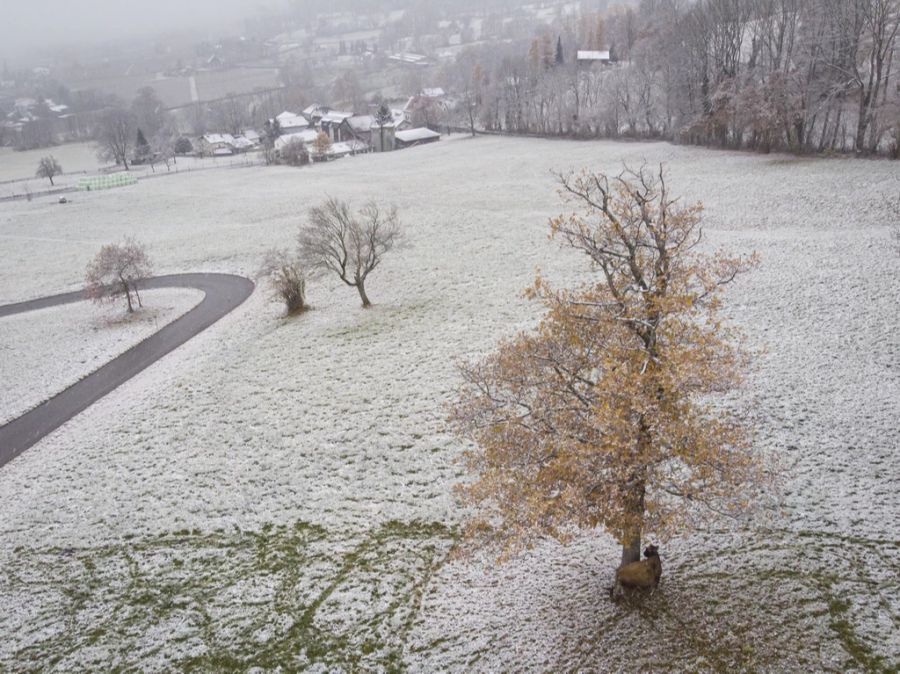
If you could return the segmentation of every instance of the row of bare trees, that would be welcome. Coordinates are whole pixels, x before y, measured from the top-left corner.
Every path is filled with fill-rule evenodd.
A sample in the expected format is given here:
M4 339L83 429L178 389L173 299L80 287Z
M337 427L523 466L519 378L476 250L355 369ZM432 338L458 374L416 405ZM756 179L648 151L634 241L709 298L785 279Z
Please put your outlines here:
M163 102L152 87L143 87L128 107L122 101L112 100L96 118L93 135L98 156L101 160L111 162L128 170L131 162L150 163L162 163L168 169L178 153L190 152L190 142L180 134L174 119L166 112Z
M620 10L602 17L575 17L530 42L467 50L445 74L447 84L462 92L461 122L487 130L583 136L664 138L686 142L765 151L783 149L800 152L847 151L900 155L900 95L894 59L900 26L899 0L699 0L689 3L678 0L643 0L637 10ZM615 63L606 66L578 63L575 50L608 46Z
M395 206L384 208L371 200L355 212L345 200L330 198L309 210L307 222L299 228L297 253L275 249L267 253L260 273L269 279L274 296L284 302L289 315L307 310L306 293L307 276L334 273L346 286L356 288L364 309L372 306L365 285L369 275L380 266L386 254L394 248L401 239L398 213ZM139 289L141 282L152 274L152 266L145 245L131 238L127 238L121 243L104 245L85 270L85 294L96 302L113 301L124 296L129 314L142 305Z

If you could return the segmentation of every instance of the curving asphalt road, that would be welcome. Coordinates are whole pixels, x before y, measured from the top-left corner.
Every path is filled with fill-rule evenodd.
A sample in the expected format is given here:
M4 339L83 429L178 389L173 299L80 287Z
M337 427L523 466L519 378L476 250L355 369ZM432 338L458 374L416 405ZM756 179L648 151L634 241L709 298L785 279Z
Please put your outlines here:
M232 275L208 273L190 273L155 277L141 282L140 289L176 288L194 288L205 292L205 297L196 307L70 387L23 415L0 427L0 468L4 465L101 398L226 315L246 300L254 290L254 283L246 278ZM0 317L81 301L85 299L81 290L14 304L0 306Z

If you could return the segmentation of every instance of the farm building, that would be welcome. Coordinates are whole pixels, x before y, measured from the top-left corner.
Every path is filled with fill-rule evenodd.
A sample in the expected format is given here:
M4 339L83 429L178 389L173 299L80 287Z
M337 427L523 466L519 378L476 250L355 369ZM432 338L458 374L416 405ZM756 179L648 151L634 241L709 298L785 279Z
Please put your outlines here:
M576 59L579 64L592 65L590 64L599 63L605 65L611 63L610 51L606 50L578 50L576 53Z
M394 134L397 148L403 148L440 141L440 134L425 127L421 127L402 131L399 131Z
M371 145L371 138L373 131L377 126L374 118L370 115L354 115L343 120L336 130L341 140L355 139Z
M355 136L351 133L344 137L341 131L341 127L345 120L355 117L352 112L346 112L330 110L320 117L319 124L321 130L328 134L333 142L339 142L355 138Z
M371 145L374 151L379 152L396 150L395 135L398 129L396 123L388 123L382 128L377 125L373 126L371 130Z
M316 139L318 132L314 129L307 129L295 133L282 135L275 140L274 145L275 152L278 153L288 144L294 142L301 142L306 145L311 145Z
M204 156L225 156L248 151L254 147L255 143L244 136L234 136L230 134L217 134L211 133L203 135L199 140L197 146L198 153Z
M198 141L197 149L200 154L206 156L218 156L234 153L234 137L230 134L224 134L211 133L203 135Z

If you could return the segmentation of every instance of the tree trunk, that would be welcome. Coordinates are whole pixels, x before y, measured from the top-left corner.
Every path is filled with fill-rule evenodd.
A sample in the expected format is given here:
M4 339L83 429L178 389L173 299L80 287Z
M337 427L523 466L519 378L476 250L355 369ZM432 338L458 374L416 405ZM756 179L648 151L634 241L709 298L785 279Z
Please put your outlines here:
M631 501L628 505L635 522L626 533L622 549L621 566L640 560L641 556L641 542L643 523L645 485L643 479L639 479L636 483ZM625 587L619 582L618 575L610 592L611 598L616 601L625 596Z
M52 176L48 176L50 180L51 186L54 186L53 176L51 175Z
M643 480L640 480L635 488L632 501L629 505L630 510L635 522L628 532L622 546L622 552L621 565L627 564L635 561L639 561L641 557L641 543L643 523L645 486Z
M127 310L129 314L134 312L130 291L127 285L125 287L125 291L127 302Z
M356 285L359 294L362 301L362 308L368 308L372 305L365 291L364 285L364 281L359 281Z

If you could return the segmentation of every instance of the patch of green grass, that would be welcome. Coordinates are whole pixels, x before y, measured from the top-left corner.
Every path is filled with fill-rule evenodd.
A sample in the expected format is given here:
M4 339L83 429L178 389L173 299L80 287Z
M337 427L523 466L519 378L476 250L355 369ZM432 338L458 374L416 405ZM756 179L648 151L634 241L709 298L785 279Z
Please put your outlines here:
M206 532L185 529L146 538L131 537L117 544L67 551L22 549L19 562L37 569L46 590L63 598L42 608L44 620L65 626L16 651L15 663L37 663L38 670L68 659L78 661L85 647L108 653L105 661L91 665L107 671L140 667L165 653L166 667L184 671L236 672L259 666L268 671L294 671L318 662L355 671L403 671L404 638L415 618L424 585L443 561L456 533L441 523L393 520L365 532L334 532L302 520L291 525L264 524L258 531ZM358 612L359 601L371 602L371 608ZM157 634L155 642L144 637L149 633Z

